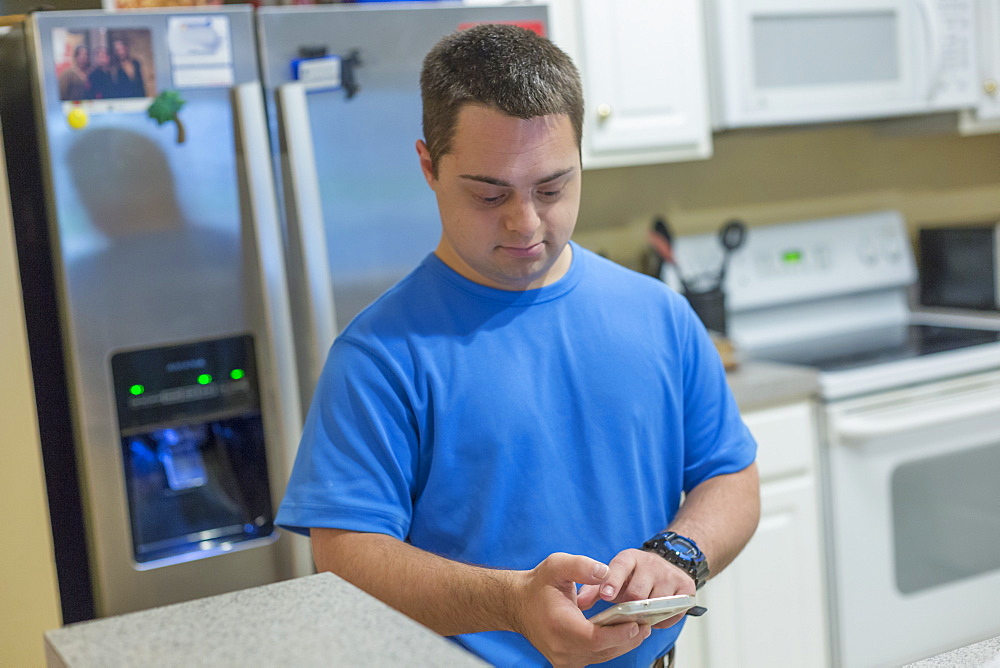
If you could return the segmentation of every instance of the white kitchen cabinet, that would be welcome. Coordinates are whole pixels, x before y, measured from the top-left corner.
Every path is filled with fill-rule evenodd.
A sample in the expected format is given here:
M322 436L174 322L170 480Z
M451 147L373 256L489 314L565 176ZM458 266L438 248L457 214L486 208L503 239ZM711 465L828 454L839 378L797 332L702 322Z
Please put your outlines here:
M1000 33L1000 0L980 0L976 5L977 37L976 41L979 82L979 98L975 108L961 112L959 119L959 131L967 135L1000 132Z
M586 169L708 158L712 152L703 9L703 0L550 0L550 37L573 57L582 74L586 104L583 144L583 164Z
M758 464L761 474L761 519L756 533L737 559L698 593L699 601L710 610L704 617L689 620L678 644L678 668L822 667L830 664L827 605L818 481L818 457L814 407L809 401L746 413L743 418L758 442Z

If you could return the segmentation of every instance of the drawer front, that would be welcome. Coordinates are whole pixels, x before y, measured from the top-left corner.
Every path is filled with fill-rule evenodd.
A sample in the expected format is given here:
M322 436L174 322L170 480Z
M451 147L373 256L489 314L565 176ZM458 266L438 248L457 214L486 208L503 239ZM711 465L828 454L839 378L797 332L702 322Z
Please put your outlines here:
M742 418L758 443L757 459L760 476L762 480L804 472L816 471L817 441L814 403L807 401L745 413Z

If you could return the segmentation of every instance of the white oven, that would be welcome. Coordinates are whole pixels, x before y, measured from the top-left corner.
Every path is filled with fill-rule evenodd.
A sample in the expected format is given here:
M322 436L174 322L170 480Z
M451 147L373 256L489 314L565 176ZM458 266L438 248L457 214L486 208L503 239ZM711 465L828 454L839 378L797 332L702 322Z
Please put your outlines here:
M743 356L810 366L819 371L821 457L833 663L848 668L896 666L1000 634L1000 318L962 318L910 311L909 288L917 280L908 235L900 214L888 211L834 219L751 228L744 246L733 255L725 283L729 332ZM710 236L678 238L675 255L690 284L719 264L719 241Z
M717 126L733 127L857 119L973 107L979 95L980 79L976 64L974 0L711 0L709 7L711 60L715 74L713 96Z
M825 414L825 485L833 566L832 591L841 666L894 666L997 635L1000 628L1000 373L994 370L828 404Z

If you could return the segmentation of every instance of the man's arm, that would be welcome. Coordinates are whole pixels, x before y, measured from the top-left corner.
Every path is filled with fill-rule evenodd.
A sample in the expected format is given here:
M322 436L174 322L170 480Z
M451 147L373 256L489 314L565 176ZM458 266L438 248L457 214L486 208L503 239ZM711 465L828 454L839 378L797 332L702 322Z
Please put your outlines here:
M751 538L759 522L760 510L759 478L757 466L755 462L740 472L713 477L701 483L688 494L668 529L694 540L705 555L711 570L711 575L716 575L731 563Z
M387 535L315 528L311 532L314 558L319 571L329 570L442 635L498 630L520 632L555 665L583 665L609 660L638 646L650 633L650 629L633 623L604 627L593 626L581 613L576 601L576 583L599 585L608 575L609 567L588 557L554 553L530 571L496 570L459 563L427 552Z
M722 571L736 556L750 539L758 524L760 512L759 479L755 462L742 471L716 476L701 483L688 494L668 529L694 540L705 555L713 576ZM585 585L580 591L579 604L586 609L599 598L619 602L679 594L695 594L695 587L690 575L654 553L631 548L619 553L609 564L610 570L607 580L600 585ZM680 618L676 617L659 624L654 628L670 626Z

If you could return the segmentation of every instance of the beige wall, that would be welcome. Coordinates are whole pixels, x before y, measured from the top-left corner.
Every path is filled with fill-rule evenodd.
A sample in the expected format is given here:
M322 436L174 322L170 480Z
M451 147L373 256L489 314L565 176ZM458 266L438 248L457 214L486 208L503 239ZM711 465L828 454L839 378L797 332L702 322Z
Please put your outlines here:
M57 584L30 370L13 232L7 199L0 195L0 380L0 506L4 516L3 543L0 552L0 666L44 666L43 631L61 626ZM4 161L0 158L0 193L6 193Z
M944 116L912 121L870 122L810 127L730 131L714 135L714 157L703 161L586 171L580 218L575 239L588 248L606 252L612 259L639 269L645 248L645 236L655 213L666 213L678 235L712 232L731 217L740 217L752 226L887 208L901 209L912 230L929 223L1000 219L1000 134L962 137L955 134L953 117Z

